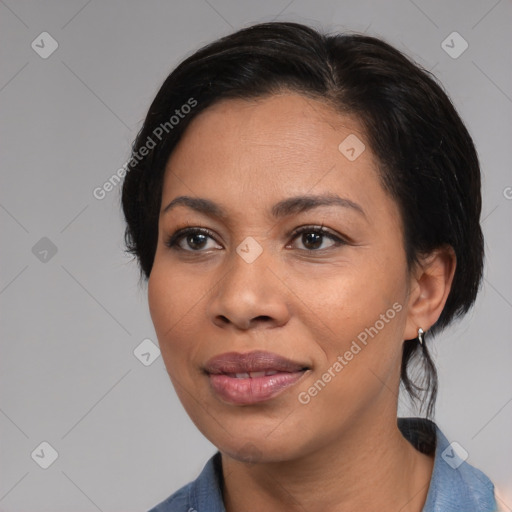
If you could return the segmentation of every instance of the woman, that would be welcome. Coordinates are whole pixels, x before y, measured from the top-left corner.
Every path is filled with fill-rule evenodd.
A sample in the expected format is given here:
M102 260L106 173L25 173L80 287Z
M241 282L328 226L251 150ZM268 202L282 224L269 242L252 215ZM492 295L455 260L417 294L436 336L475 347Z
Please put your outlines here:
M149 306L165 365L181 402L200 431L219 449L196 480L175 493L151 511L327 511L368 510L414 512L496 510L493 485L484 474L464 461L432 420L425 418L396 418L399 384L427 407L427 417L432 418L437 388L436 372L428 348L432 336L473 306L482 275L483 241L479 220L481 205L479 163L472 139L445 93L432 77L384 41L361 35L323 35L308 27L292 23L264 23L244 29L207 45L179 65L168 77L153 102L136 142L122 191L127 247L139 260L142 276L148 280ZM416 382L408 375L413 363L423 363L424 379Z

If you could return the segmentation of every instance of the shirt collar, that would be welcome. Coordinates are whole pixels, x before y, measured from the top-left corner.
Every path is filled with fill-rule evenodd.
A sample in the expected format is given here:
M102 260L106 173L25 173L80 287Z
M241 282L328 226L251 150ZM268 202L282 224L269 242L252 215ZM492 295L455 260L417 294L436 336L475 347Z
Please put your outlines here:
M434 466L425 505L422 512L493 512L497 509L494 494L494 486L486 475L463 460L454 449L455 443L450 443L434 422L423 418L398 418L398 426L405 438L418 450L427 454L434 454ZM181 491L188 490L188 512L200 511L225 512L222 496L222 469L220 452L217 452L207 463L198 478Z
M398 418L398 425L404 437L420 451L429 454L434 453L434 466L427 496L422 512L495 512L497 508L494 493L494 486L485 474L465 461L468 455L462 446L455 442L450 443L438 426L432 421L422 418Z

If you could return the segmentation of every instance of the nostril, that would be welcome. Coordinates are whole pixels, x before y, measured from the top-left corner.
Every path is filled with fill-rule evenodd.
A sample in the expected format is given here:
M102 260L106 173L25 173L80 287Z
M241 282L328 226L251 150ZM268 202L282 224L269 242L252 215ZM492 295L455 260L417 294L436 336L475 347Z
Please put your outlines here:
M272 320L272 317L271 317L267 315L262 315L255 317L250 320L247 322L243 322L244 326L245 325L244 329L248 329L252 324L260 322L268 322ZM230 320L229 318L224 315L218 315L217 318L221 323L225 325L233 323L238 325L238 322ZM242 322L240 322L241 326Z
M270 317L266 315L261 315L259 316L254 318L253 321L261 320L266 321L271 320L271 317Z

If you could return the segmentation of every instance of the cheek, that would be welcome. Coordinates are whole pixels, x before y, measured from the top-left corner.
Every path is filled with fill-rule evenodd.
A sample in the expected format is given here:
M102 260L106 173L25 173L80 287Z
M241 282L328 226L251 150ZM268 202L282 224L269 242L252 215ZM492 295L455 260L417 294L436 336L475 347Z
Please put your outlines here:
M346 265L332 270L327 273L321 269L306 276L292 275L288 274L288 281L296 294L310 311L315 312L312 320L329 328L330 337L339 338L346 341L372 325L391 308L390 313L386 318L392 316L393 322L386 323L386 326L396 323L397 311L392 309L393 303L398 302L404 310L404 302L406 294L406 284L404 272L400 265L366 258L364 262L360 261L357 265Z
M401 359L402 335L405 323L406 278L399 257L394 263L378 258L366 259L365 264L343 269L328 278L309 280L310 298L307 305L316 313L311 320L310 332L315 332L318 365L315 380L330 371L336 378L326 375L329 384L318 402L343 400L352 403L365 403L382 388L383 384L395 375ZM303 295L308 284L306 279L302 284L305 288L297 295Z
M155 261L148 283L148 302L151 318L160 342L162 342L161 335L164 331L165 326L169 326L171 319L171 312L175 311L174 304L173 295L171 291L175 286L171 279L164 273L160 272L158 264Z
M194 400L191 401L191 394L197 399L201 393L201 389L196 389L196 377L194 361L196 353L199 347L199 338L197 316L201 314L202 303L200 299L204 294L194 292L193 285L194 281L179 273L155 261L148 283L148 302L151 317L158 340L164 365L180 400L191 417L195 417Z
M189 331L191 338L194 325L191 318L197 313L196 308L200 307L200 293L195 291L193 286L194 281L175 271L166 271L163 265L155 261L148 283L148 301L150 314L166 364L168 359L167 355L177 356L185 354L184 347L192 347L191 343L186 344L181 342Z

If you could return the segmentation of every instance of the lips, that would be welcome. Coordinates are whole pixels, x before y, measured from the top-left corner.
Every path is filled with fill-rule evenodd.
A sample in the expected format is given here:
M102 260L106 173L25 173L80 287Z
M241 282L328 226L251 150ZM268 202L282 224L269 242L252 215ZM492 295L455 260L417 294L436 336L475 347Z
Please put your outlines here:
M257 378L265 376L271 376L276 374L279 372L276 370L271 370L269 371L253 371L247 372L231 373L225 374L230 377L235 378Z
M225 402L238 405L248 405L269 400L292 386L299 380L309 368L304 364L293 361L273 353L261 351L255 351L243 354L234 352L223 354L210 359L206 364L204 369L209 378L212 389Z

